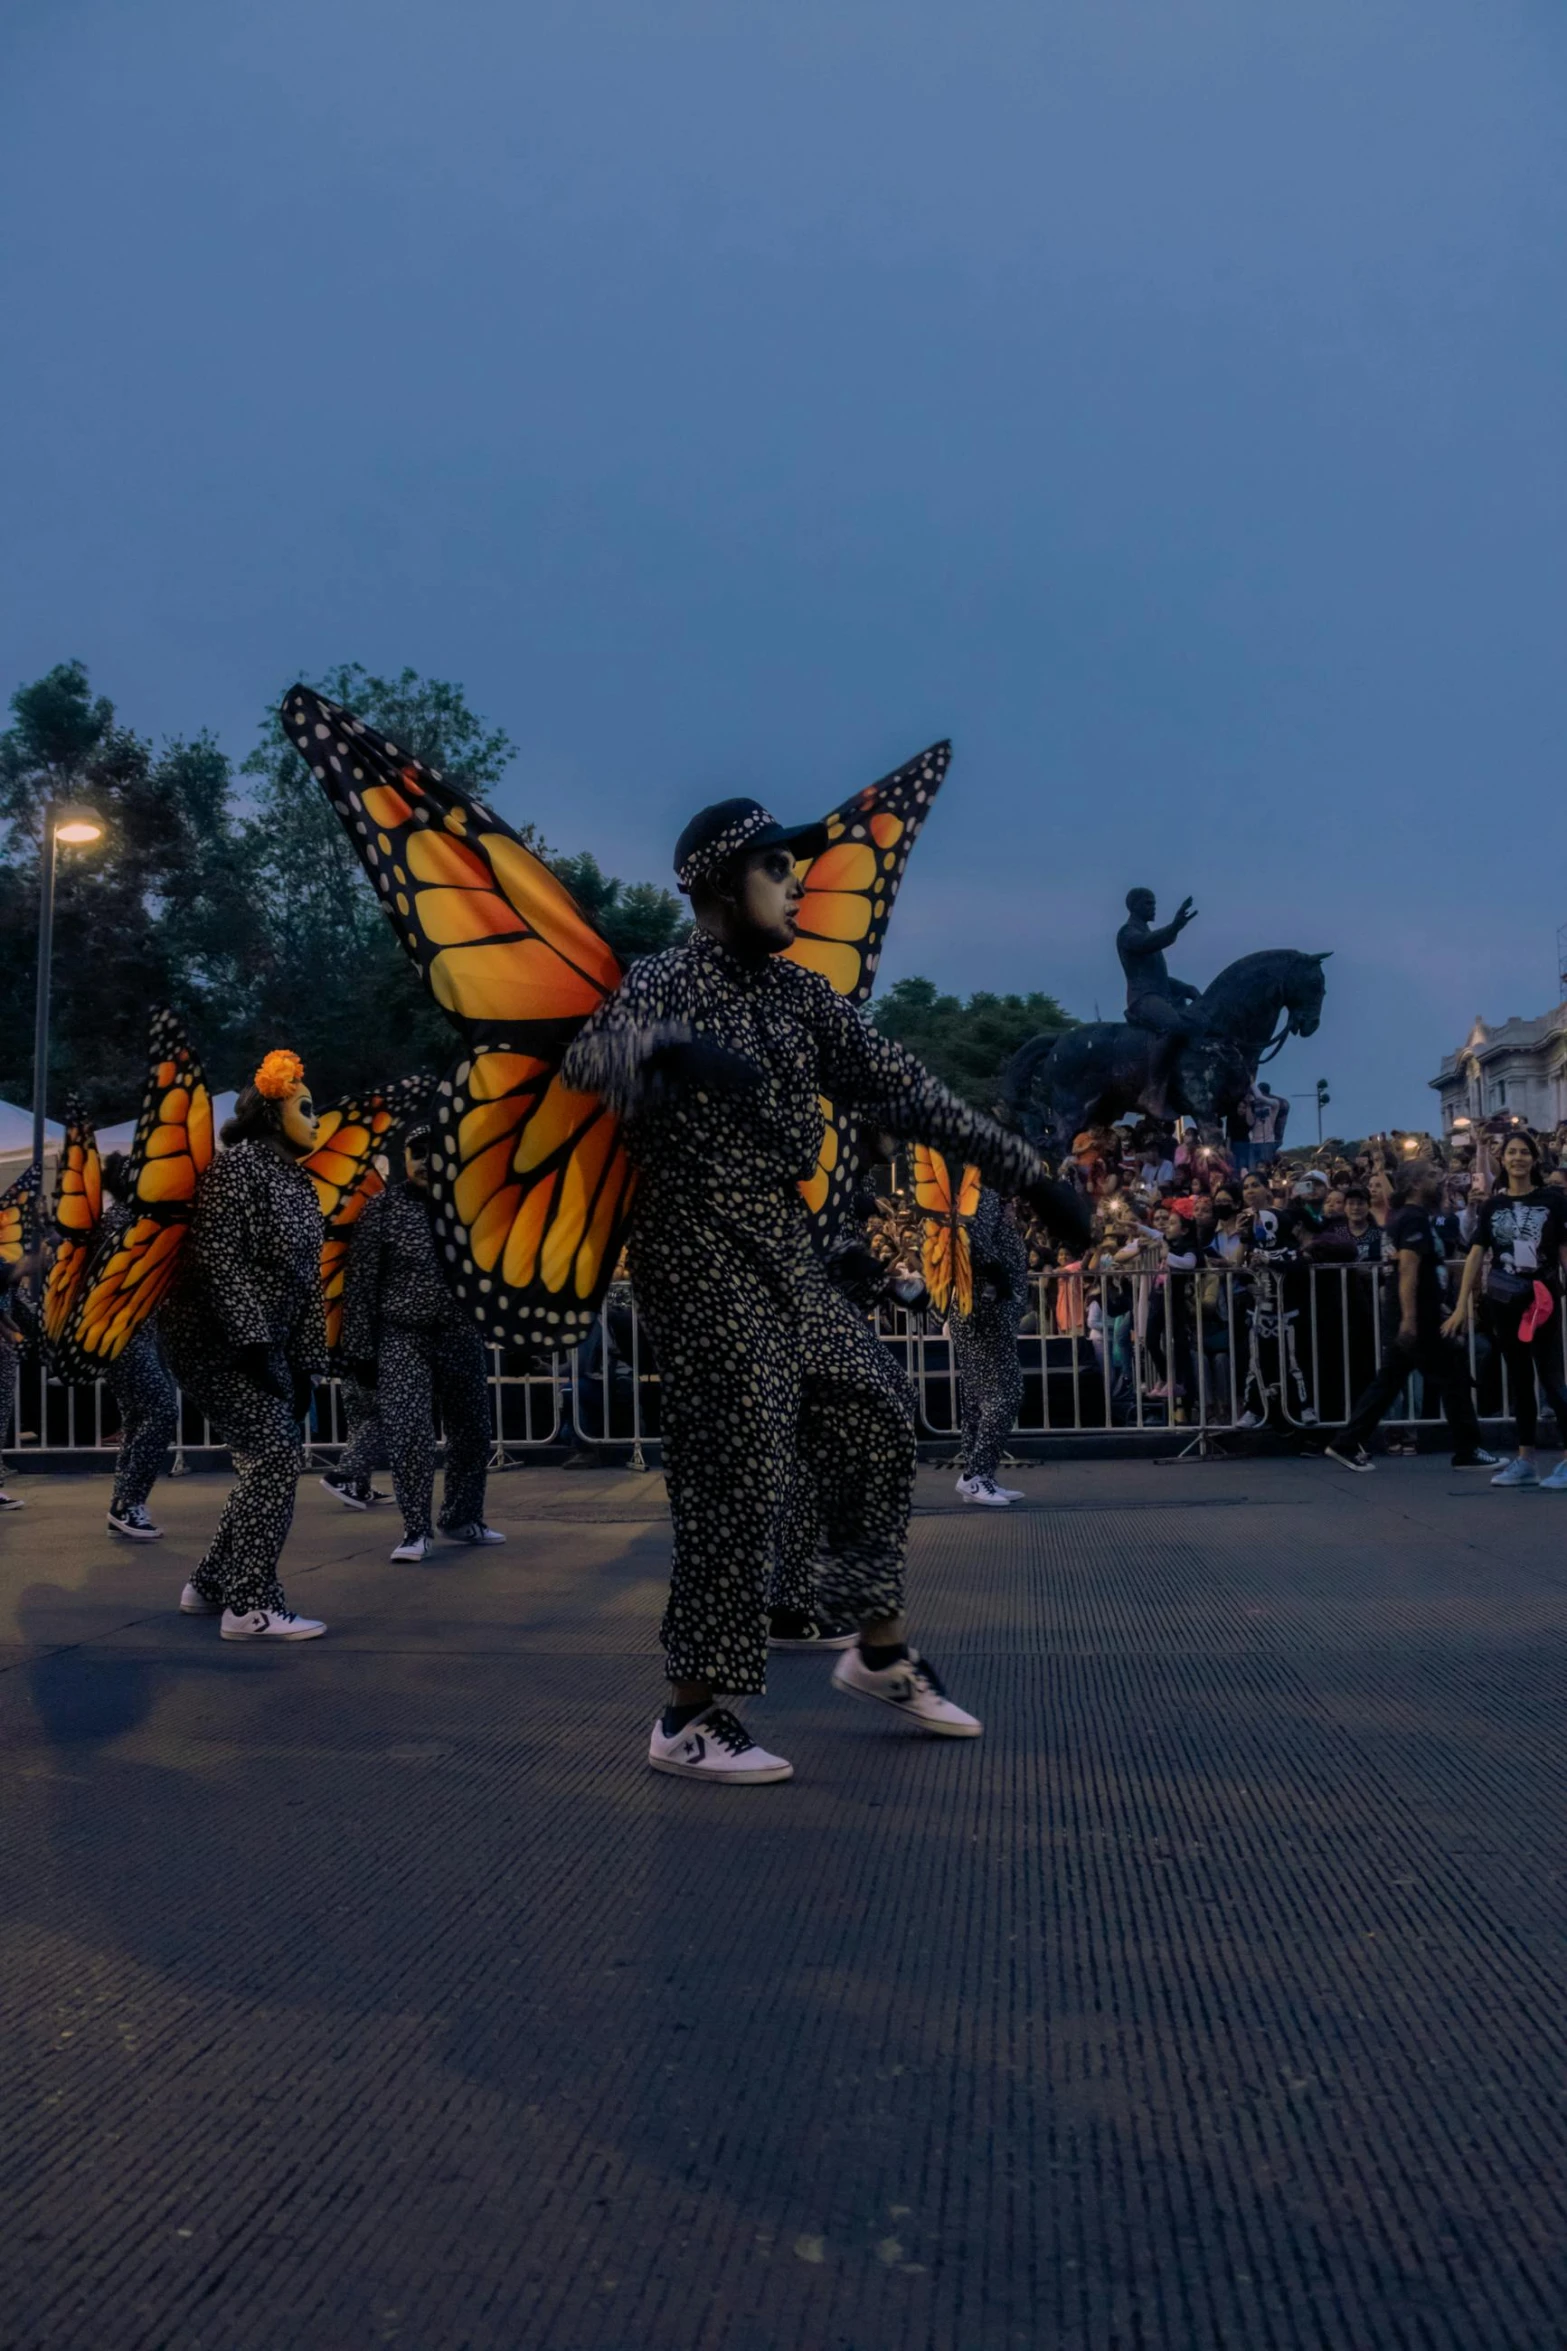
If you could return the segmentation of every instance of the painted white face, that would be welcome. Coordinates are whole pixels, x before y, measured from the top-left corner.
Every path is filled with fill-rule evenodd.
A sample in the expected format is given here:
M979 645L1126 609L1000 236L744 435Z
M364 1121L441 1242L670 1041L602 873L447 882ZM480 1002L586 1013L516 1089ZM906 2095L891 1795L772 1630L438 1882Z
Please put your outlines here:
M316 1147L317 1120L309 1088L301 1085L292 1090L284 1100L282 1107L282 1129L285 1139L296 1156L305 1157Z
M789 849L780 845L758 851L746 860L740 879L737 904L748 928L769 953L781 953L794 943L797 933L797 911L805 893Z

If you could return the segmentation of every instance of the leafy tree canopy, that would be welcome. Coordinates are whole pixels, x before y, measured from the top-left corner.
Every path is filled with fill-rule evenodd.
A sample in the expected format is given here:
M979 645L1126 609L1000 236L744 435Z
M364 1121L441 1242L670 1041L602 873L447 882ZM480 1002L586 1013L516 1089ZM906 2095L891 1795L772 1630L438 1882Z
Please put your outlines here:
M679 896L654 883L628 884L604 874L589 851L574 856L550 857L550 866L623 961L659 952L683 941L690 933L693 924Z
M939 993L934 982L919 976L900 980L870 1007L871 1022L884 1034L907 1047L957 1094L978 1107L989 1109L997 1099L1002 1068L1024 1042L1045 1030L1063 1030L1079 1025L1051 995L1036 991L1025 995L979 992L966 1000Z

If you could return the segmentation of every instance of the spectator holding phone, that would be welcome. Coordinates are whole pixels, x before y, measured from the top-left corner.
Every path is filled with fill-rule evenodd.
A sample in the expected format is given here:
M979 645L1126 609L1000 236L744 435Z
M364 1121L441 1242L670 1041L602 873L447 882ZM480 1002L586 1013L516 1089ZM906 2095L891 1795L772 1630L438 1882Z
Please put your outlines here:
M1533 1137L1520 1128L1508 1136L1501 1149L1502 1177L1494 1190L1476 1204L1472 1238L1456 1306L1443 1325L1443 1337L1458 1339L1466 1329L1476 1288L1482 1288L1485 1321L1507 1369L1516 1428L1516 1454L1491 1482L1506 1489L1537 1485L1567 1493L1567 1455L1542 1482L1536 1469L1537 1379L1556 1416L1559 1439L1567 1445L1567 1386L1563 1377L1561 1306L1562 1268L1567 1261L1567 1199L1546 1186L1538 1147Z

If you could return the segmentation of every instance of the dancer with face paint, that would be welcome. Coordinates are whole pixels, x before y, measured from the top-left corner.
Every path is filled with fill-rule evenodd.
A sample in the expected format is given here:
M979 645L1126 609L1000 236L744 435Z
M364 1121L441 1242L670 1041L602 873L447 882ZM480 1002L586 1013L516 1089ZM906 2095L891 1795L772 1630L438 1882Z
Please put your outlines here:
M500 1545L506 1538L483 1520L492 1426L483 1339L448 1287L433 1230L429 1185L430 1129L419 1124L405 1135L405 1180L389 1186L368 1204L353 1230L344 1303L342 1353L355 1379L375 1393L403 1526L402 1540L390 1555L394 1562L422 1562L435 1542L432 1507L436 1451L434 1408L440 1408L448 1448L439 1528L450 1540L472 1546Z
M150 1318L137 1329L119 1356L107 1366L105 1375L120 1414L121 1436L107 1521L109 1532L132 1541L160 1540L163 1531L152 1519L146 1506L178 1429L178 1393L165 1361L156 1318ZM123 1233L131 1220L128 1156L116 1150L103 1160L102 1181L106 1197L101 1228L108 1237Z
M821 975L785 958L804 892L794 866L825 846L823 827L783 828L756 801L735 799L700 812L681 836L674 863L699 925L689 944L637 963L574 1040L561 1066L564 1084L602 1095L624 1114L626 1146L640 1170L629 1244L632 1279L660 1361L664 1458L675 1531L674 1569L662 1633L671 1692L648 1747L652 1768L719 1784L772 1783L792 1776L792 1764L761 1749L719 1697L765 1687L769 1582L786 1486L801 1455L815 1471L829 1558L820 1598L859 1630L833 1677L841 1692L894 1708L909 1726L938 1736L977 1737L982 1726L947 1697L935 1669L907 1645L903 1615L903 1564L916 1449L906 1383L864 1318L832 1284L813 1245L798 1183L815 1168L823 1130L820 1096L902 1137L920 1137L979 1165L1006 1191L1024 1190L1074 1236L1082 1213L1024 1142L963 1105L896 1044L878 1035Z
M289 1610L277 1570L293 1517L302 1452L299 1427L310 1407L312 1378L328 1369L320 1276L322 1219L314 1187L300 1164L316 1143L315 1112L299 1058L286 1050L268 1053L222 1132L225 1148L201 1177L191 1232L163 1321L171 1369L233 1456L237 1476L211 1545L180 1598L183 1613L220 1616L223 1639L293 1642L321 1636L326 1626Z

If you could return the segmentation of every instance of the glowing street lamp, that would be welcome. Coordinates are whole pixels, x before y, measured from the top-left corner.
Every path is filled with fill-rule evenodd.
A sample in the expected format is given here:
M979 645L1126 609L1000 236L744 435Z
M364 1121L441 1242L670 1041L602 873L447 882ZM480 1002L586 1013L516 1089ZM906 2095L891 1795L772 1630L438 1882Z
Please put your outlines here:
M44 1155L53 923L58 846L86 847L102 839L102 824L88 813L50 805L45 808L40 863L40 893L34 1058L33 1159L40 1188L33 1209L34 1242L41 1239L43 1227L42 1175ZM34 1277L35 1295L41 1293L42 1271Z

